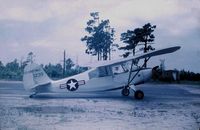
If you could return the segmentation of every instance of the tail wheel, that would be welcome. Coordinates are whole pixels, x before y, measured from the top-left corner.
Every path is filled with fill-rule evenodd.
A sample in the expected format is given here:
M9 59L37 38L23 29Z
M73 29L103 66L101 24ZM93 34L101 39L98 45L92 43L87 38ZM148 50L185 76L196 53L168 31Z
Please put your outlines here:
M30 94L29 98L34 98L35 97L37 93L35 93L31 95Z
M123 89L122 90L122 95L125 96L129 96L130 92L129 89L125 88Z
M134 95L136 99L143 99L144 98L144 94L143 91L139 90L138 90L134 93L136 94Z
M35 95L30 95L29 98L34 98Z

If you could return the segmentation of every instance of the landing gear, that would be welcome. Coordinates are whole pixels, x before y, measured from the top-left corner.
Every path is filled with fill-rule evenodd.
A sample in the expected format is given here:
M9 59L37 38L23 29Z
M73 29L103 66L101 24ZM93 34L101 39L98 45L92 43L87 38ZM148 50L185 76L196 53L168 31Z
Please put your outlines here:
M136 99L140 100L144 98L144 95L143 91L139 90L138 90L136 91L135 92L135 96L134 94L135 98Z
M136 99L140 100L144 98L144 94L143 91L139 90L135 90L135 87L134 89L131 87L125 86L122 90L121 92L123 96L129 96L130 92L130 90L133 90L134 91L134 95L135 99Z
M135 87L135 82L133 82L136 77L141 75L138 73L145 67L145 63L132 75L133 70L132 69L133 66L135 61L133 60L132 59L131 67L129 71L128 81L127 85L123 88L122 93L122 95L127 96L129 95L131 89L132 90L134 91L134 95L135 99L138 99L139 100L144 98L144 93L140 90L136 90ZM146 61L147 62L150 58L149 56ZM140 80L142 79L140 78L139 78Z
M121 93L122 93L123 96L129 96L130 92L128 87L124 87L126 88L123 88Z

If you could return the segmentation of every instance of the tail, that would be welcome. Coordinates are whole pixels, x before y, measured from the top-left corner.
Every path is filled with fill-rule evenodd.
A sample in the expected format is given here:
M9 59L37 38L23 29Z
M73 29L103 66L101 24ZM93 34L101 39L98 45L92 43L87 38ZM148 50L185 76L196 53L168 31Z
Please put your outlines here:
M51 83L51 80L44 71L42 67L34 63L27 65L24 69L23 82L24 88L29 91L30 91L39 86L45 85Z

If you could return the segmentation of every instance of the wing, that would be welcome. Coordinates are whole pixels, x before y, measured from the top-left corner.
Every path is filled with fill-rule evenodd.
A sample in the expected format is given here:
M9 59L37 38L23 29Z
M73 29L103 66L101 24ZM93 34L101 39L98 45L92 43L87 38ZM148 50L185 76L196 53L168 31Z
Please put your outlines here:
M126 62L133 60L137 60L142 59L149 57L151 57L165 54L170 53L172 53L180 49L182 47L178 46L174 46L176 47L170 47L162 49L152 51L139 55L126 58L120 59L110 61L98 62L97 64L93 64L93 65L89 67L98 67L107 66L120 64Z

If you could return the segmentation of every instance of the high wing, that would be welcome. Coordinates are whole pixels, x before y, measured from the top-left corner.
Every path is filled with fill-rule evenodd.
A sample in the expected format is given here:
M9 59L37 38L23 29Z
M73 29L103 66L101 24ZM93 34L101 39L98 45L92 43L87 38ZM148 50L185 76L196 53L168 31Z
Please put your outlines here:
M126 58L120 59L109 61L98 62L97 64L93 64L93 65L89 67L100 67L114 65L120 64L126 62L133 60L137 60L141 59L148 58L155 56L161 55L174 52L180 49L182 47L178 46L174 46L176 47L170 47L162 49L152 51L142 54Z

